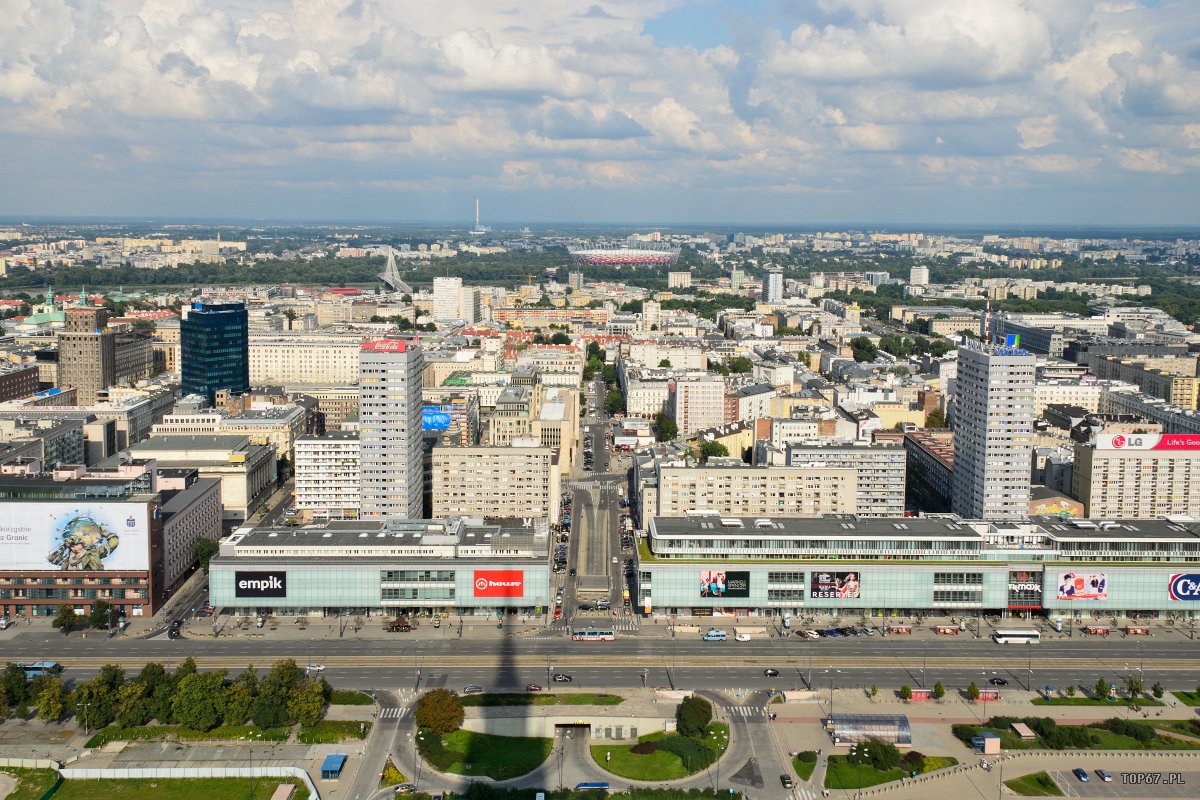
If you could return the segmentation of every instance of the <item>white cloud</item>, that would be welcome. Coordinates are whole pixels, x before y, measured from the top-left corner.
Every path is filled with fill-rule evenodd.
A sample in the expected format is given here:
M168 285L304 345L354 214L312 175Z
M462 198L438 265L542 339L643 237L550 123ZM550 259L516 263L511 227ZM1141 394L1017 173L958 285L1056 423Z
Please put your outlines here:
M1017 127L1020 138L1019 147L1024 150L1044 148L1058 141L1058 121L1055 115L1051 114L1043 117L1031 117L1021 120Z

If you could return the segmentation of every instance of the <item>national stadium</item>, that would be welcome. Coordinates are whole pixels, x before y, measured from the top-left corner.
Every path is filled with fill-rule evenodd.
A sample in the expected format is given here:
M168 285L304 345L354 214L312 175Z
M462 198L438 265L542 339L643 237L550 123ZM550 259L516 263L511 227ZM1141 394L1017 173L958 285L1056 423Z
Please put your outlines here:
M572 263L579 265L606 266L624 265L639 266L670 266L675 264L680 254L680 248L674 244L646 242L633 247L624 245L611 245L568 248Z

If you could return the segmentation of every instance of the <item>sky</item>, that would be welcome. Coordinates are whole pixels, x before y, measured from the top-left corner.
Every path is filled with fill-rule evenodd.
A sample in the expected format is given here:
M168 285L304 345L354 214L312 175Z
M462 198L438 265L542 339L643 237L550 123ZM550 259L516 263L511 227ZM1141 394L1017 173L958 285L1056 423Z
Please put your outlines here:
M385 221L471 221L478 196L485 224L540 223L974 224L1193 225L1200 219L1200 2L1066 0L125 0L0 0L0 214Z

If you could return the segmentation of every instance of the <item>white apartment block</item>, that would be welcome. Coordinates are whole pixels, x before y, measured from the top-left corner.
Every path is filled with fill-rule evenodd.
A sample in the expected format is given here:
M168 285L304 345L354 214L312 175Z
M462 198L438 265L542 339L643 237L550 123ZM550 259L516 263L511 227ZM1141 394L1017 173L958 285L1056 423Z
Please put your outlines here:
M918 266L910 267L909 283L914 286L928 286L930 281L930 274L928 266Z
M417 340L383 339L361 344L360 415L360 494L363 517L397 517L417 520L423 517L422 380L423 356Z
M560 479L557 450L546 447L438 447L433 448L431 459L432 517L440 519L456 516L506 518L542 517L552 524L558 523L560 508Z
M432 315L434 319L440 321L462 319L462 294L463 286L461 277L435 277L433 283L433 298Z
M1030 468L1032 451L1036 359L1025 350L998 348L988 351L961 347L958 351L958 372L956 387L954 455L953 511L965 519L1002 520L1023 519L1028 516L1031 480Z
M669 360L671 368L679 370L703 370L707 368L707 355L698 343L683 345L673 345L668 342L659 340L641 340L628 343L628 361L637 362L656 369L663 360Z
M905 448L894 446L854 446L844 447L788 443L786 464L790 467L853 469L857 476L856 504L858 515L866 517L903 517L905 509L906 467L907 454Z
M295 507L314 516L334 519L357 519L360 504L360 452L359 437L356 432L335 431L320 436L306 435L297 439L295 445Z
M724 421L725 381L719 376L676 377L668 386L670 394L670 409L680 434L685 435L721 425Z
M625 388L626 410L627 415L651 420L666 408L669 400L669 389L667 380L627 380Z
M265 336L250 335L248 350L250 384L255 386L319 381L328 385L353 384L358 381L360 349L365 337L360 334L296 333L285 333Z
M1154 519L1176 515L1200 517L1200 446L1195 445L1196 437L1184 434L1100 434L1094 444L1076 444L1072 476L1072 495L1085 505L1086 516L1096 519Z
M857 477L855 469L772 467L665 466L659 465L656 496L642 497L641 514L643 520L655 516L683 517L692 514L710 513L724 516L771 517L815 517L827 514L857 514Z

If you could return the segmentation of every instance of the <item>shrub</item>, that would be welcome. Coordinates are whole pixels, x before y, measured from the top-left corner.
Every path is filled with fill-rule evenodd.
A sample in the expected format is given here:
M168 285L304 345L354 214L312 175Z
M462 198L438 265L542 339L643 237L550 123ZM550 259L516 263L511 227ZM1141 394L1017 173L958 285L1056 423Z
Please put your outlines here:
M657 749L673 753L681 759L688 770L693 772L707 767L715 760L716 754L695 739L683 736L665 736L655 741Z
M455 731L460 728L464 717L463 705L457 695L445 689L434 689L422 695L416 706L415 716L418 726L428 729L439 735Z
M1155 729L1151 724L1119 718L1113 718L1101 723L1101 726L1114 733L1132 738L1143 743L1148 743L1154 741L1157 735Z
M796 757L799 762L808 764L811 763L816 763L817 759L817 755L815 751L803 751L798 753Z
M704 698L693 695L683 699L678 707L676 715L678 732L684 736L694 738L702 737L712 719L712 707L710 702Z
M651 742L640 742L631 748L632 753L640 755L650 755L657 751L658 748Z
M970 746L972 739L978 734L974 726L966 724L952 724L952 734L966 745Z
M913 750L906 753L901 760L901 764L908 766L910 770L915 769L919 769L925 758L923 754L918 751Z

